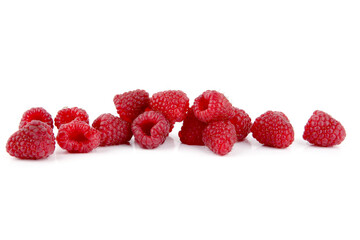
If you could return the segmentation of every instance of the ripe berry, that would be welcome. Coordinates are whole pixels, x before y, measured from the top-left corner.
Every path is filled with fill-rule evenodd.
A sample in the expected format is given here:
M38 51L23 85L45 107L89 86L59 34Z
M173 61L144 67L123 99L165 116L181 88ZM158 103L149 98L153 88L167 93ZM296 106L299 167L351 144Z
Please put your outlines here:
M6 145L6 149L8 153L12 156L22 159L32 159L34 160L39 159L46 158L54 152L55 148L55 137L53 133L52 128L47 124L38 120L34 120L29 123L13 134L8 140Z
M99 132L94 128L93 128L86 123L82 121L76 119L66 124L62 124L59 129L56 139L60 147L66 150L71 153L86 153L91 151L99 146L101 136Z
M202 133L207 124L203 122L198 120L195 116L192 108L190 108L183 122L181 129L178 134L181 142L185 144L192 145L204 145L202 138Z
M157 111L161 113L168 119L170 123L180 122L184 120L187 111L189 107L189 99L185 93L179 90L167 90L169 91L164 91L153 94L150 100L150 106L152 110Z
M243 110L241 110L237 108L235 108L235 115L234 117L230 119L231 123L235 126L237 137L237 141L243 141L251 131L251 127L252 123L251 124L251 119L247 113Z
M131 124L109 113L103 114L94 120L92 127L98 130L101 135L100 146L117 145L127 143L131 139L132 135L131 128Z
M145 110L149 105L149 94L144 90L137 89L137 90L125 92L126 93L116 95L113 100L114 103L120 118L130 123L139 115L145 111Z
M27 124L31 122L33 120L38 120L43 122L47 124L52 128L53 128L53 121L52 117L44 108L40 107L34 107L36 108L32 108L24 112L19 125L19 129L23 127Z
M201 121L206 122L225 120L229 120L235 115L235 111L232 105L229 101L223 94L213 90L208 90L195 99L193 107L194 113L197 118Z
M158 112L152 111L147 111L138 116L132 123L132 130L135 140L142 148L151 149L155 148L162 144L165 140L169 133L170 125L168 121L164 116L164 115Z
M259 117L258 117L253 124L251 128L252 133L254 138L266 146L278 148L285 148L289 146L294 140L294 130L288 119L284 113L275 111L268 111Z
M340 144L346 137L346 133L344 128L341 123L336 120L326 113L322 111L316 110L310 118L307 123L303 134L303 138L308 141L308 142L317 146L328 147Z
M235 143L237 138L236 135L236 131L234 125L229 121L218 121L216 122L212 122L207 125L204 130L202 135L202 139L205 145L212 151L217 154L221 155L225 155L231 151L233 146Z
M69 123L77 118L77 119L89 124L89 117L86 111L80 108L75 107L71 108L69 108L65 107L59 111L58 112L55 118L55 126L59 129L62 124L64 124Z

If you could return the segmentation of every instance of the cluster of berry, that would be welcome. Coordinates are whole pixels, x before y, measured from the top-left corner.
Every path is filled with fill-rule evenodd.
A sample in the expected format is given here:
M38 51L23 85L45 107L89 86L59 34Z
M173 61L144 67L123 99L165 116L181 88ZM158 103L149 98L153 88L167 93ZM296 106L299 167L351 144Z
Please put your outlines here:
M44 109L40 107L30 109L24 113L20 122L19 130L12 135L7 142L6 149L10 155L22 159L39 159L46 158L55 151L55 140L60 147L71 153L87 153L100 146L118 145L128 143L133 135L135 140L142 148L151 149L155 148L162 144L172 130L176 122L184 122L178 134L181 142L190 145L205 145L216 154L224 155L230 152L235 142L244 140L250 132L257 141L267 146L278 148L287 148L294 140L294 130L288 118L284 113L276 111L268 111L260 116L252 123L250 117L245 111L232 106L228 99L221 93L213 90L206 91L195 99L193 105L189 108L189 99L184 92L172 90L155 93L150 97L145 90L135 90L114 96L114 102L119 118L109 113L102 114L89 125L89 117L85 110L76 107L72 108L64 108L59 111L54 119L55 125L58 129L56 138L53 131L53 120L50 114ZM319 146L326 147L339 144L344 140L346 135L344 127L327 113L316 110L306 124L303 138L312 144Z

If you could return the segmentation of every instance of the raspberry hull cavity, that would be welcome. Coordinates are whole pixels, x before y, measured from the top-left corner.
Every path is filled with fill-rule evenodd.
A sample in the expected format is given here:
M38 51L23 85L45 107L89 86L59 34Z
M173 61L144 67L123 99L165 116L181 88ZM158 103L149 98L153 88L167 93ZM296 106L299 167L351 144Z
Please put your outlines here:
M61 125L58 132L56 139L60 147L66 150L71 153L87 153L91 151L100 145L101 136L99 132L94 128L93 128L86 123L78 120L75 120L69 123Z
M164 142L169 133L170 128L170 124L168 121L161 113L153 111L147 111L140 115L133 121L132 126L132 130L135 140L142 148L149 149L157 148L159 146Z
M194 113L197 119L204 122L210 122L215 121L228 120L235 115L235 111L232 105L229 101L223 94L213 90L208 90L195 99L194 103L193 108Z

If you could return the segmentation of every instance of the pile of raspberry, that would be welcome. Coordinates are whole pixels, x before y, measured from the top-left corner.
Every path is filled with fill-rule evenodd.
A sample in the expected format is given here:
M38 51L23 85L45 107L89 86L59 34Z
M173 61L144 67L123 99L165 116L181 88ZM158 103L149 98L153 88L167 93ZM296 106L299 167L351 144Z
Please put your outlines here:
M221 156L229 153L236 142L243 141L251 131L253 137L260 143L266 146L277 148L286 148L294 142L294 130L288 118L284 113L277 111L267 111L252 122L248 114L243 110L233 106L223 93L213 90L207 90L195 99L191 107L188 96L181 90L170 90L155 93L150 97L148 92L140 89L116 95L113 100L118 116L107 113L101 114L90 125L88 113L83 109L77 107L60 109L54 118L42 107L31 108L24 113L20 121L19 130L12 134L6 144L6 150L10 155L20 159L44 159L54 153L56 142L63 149L71 153L87 153L100 146L107 146L123 144L128 144L133 136L136 144L145 149L153 149L158 147L166 141L176 122L183 122L178 135L182 144L205 146L213 152ZM305 126L303 138L313 145L324 147L329 147L340 144L345 138L346 134L344 127L336 120L327 113L317 110L312 115ZM54 124L58 130L55 138L54 129Z

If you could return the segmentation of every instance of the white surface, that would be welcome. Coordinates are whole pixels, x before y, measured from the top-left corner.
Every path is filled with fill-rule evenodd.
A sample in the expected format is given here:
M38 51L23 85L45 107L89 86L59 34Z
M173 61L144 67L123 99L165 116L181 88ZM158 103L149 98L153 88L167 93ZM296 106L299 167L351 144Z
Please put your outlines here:
M124 1L0 1L0 77L2 84L0 91L1 112L0 161L0 239L278 239L360 239L360 169L358 145L359 127L357 110L359 101L357 82L359 78L360 54L360 9L357 1ZM54 116L64 106L77 106L86 109L92 121L103 112L116 113L112 101L113 95L138 88L145 89L151 94L161 90L180 89L187 93L191 101L205 90L214 89L225 93L234 105L247 111L253 120L267 110L282 110L289 118L295 129L296 140L288 149L280 150L261 146L250 135L245 142L235 144L232 152L224 157L217 156L204 147L193 147L180 144L177 134L181 124L177 124L169 139L156 150L144 150L133 144L114 147L99 148L88 154L69 154L57 147L55 154L42 161L20 161L9 156L5 150L6 139L17 129L22 113L30 107L42 106ZM342 145L329 149L313 147L302 140L303 127L315 109L324 110L343 123L348 134Z

